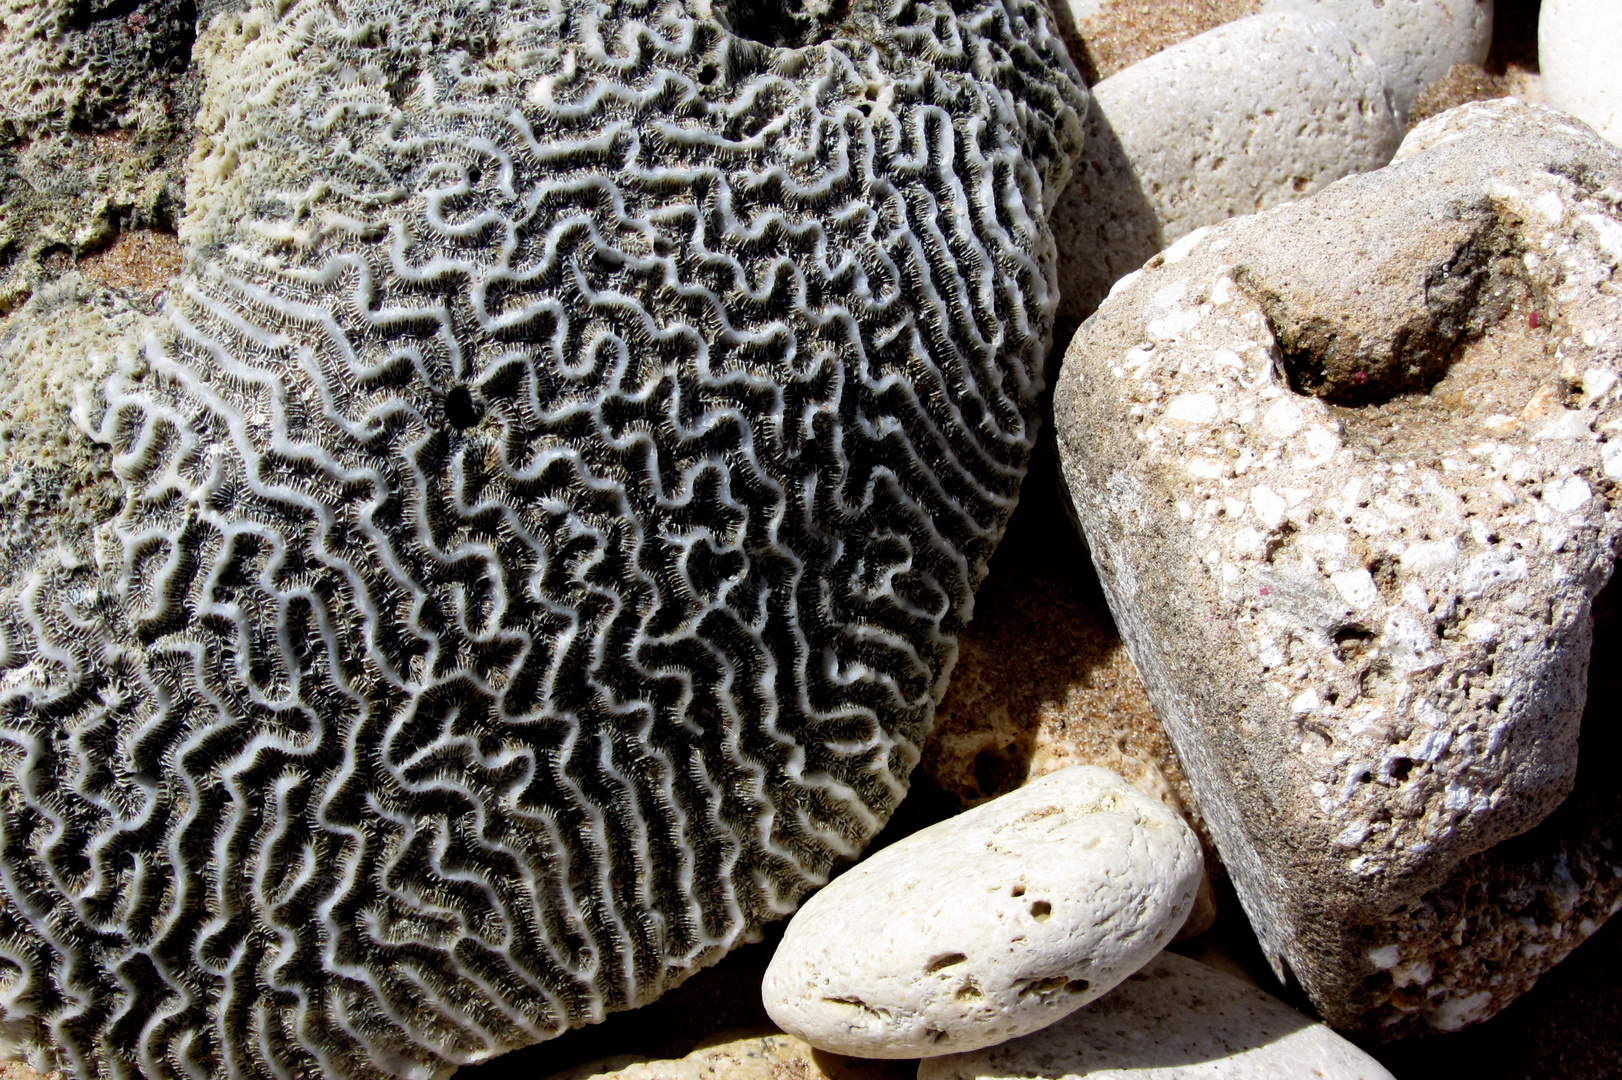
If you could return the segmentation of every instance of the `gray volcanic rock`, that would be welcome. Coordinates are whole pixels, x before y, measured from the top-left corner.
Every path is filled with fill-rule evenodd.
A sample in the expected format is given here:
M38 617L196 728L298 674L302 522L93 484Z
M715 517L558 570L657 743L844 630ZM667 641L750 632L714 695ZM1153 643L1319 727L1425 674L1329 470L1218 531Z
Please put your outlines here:
M188 182L186 269L140 354L126 351L49 408L37 464L97 454L116 484L103 515L78 515L0 574L1 1027L9 1053L85 1077L431 1077L650 1000L785 913L876 833L903 794L986 564L1013 508L1030 449L1054 300L1048 209L1070 166L1086 96L1034 0L856 0L839 17L741 2L308 2L220 15L196 51L206 83Z
M1298 979L1330 1022L1389 1036L1419 1027L1448 1029L1491 1015L1556 958L1535 939L1586 935L1622 895L1622 878L1589 873L1546 911L1505 899L1513 881L1473 895L1453 875L1495 876L1470 859L1533 827L1572 790L1590 644L1592 599L1610 575L1619 526L1614 490L1622 475L1622 299L1612 282L1622 255L1622 154L1552 110L1504 101L1463 107L1419 126L1387 170L1348 179L1301 203L1191 234L1118 288L1070 346L1055 403L1066 480L1121 629L1193 785L1242 900L1277 969ZM1500 926L1520 919L1548 929L1524 936ZM1538 859L1515 851L1535 889ZM1454 963L1433 963L1445 940Z
M1083 150L1073 181L1056 209L1053 224L1062 250L1060 323L1074 326L1097 306L1114 282L1193 229L1298 199L1347 175L1379 168L1389 161L1402 137L1377 66L1334 22L1294 13L1247 17L1194 37L1119 72L1094 86Z

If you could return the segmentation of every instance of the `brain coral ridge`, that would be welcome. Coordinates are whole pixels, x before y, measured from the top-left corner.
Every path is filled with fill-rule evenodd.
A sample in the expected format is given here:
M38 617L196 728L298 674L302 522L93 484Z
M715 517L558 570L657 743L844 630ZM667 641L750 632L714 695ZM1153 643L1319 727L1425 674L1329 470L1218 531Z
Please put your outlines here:
M206 82L188 183L187 269L142 352L124 351L61 424L116 482L115 508L7 565L0 647L0 1036L35 1065L106 1077L432 1077L651 999L785 912L876 832L903 793L986 564L1018 496L1055 298L1047 210L1067 176L1085 93L1033 0L854 0L821 18L739 4L305 0L218 17L198 45Z

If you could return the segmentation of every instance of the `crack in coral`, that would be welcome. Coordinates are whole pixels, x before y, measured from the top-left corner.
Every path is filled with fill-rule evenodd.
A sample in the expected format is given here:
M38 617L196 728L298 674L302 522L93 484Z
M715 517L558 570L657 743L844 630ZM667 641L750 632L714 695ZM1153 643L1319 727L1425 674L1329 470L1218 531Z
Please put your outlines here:
M433 1076L649 1000L779 916L875 833L904 791L986 563L1018 497L1055 297L1046 210L1069 168L1084 91L1032 0L892 1L882 38L767 49L673 3L304 4L239 17L193 164L189 269L163 334L107 381L91 426L125 492L119 515L82 544L14 575L0 649L1 999L9 1043L82 1076Z

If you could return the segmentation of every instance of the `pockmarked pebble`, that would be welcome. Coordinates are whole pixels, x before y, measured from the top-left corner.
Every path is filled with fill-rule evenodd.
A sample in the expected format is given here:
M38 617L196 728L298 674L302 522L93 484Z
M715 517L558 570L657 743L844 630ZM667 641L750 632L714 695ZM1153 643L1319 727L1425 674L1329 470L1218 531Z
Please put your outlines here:
M809 901L791 922L766 973L762 992L768 1012L780 1027L828 1051L877 1058L915 1057L975 1049L1028 1033L1053 1022L1106 992L1169 943L1190 911L1202 873L1198 841L1181 816L1103 768L1077 765L901 840L845 873Z
M1094 86L1083 148L1069 187L1055 210L1053 225L1062 252L1060 325L1077 324L1102 300L1114 282L1193 229L1308 196L1340 177L1385 166L1401 141L1401 130L1387 102L1383 79L1371 58L1332 21L1288 13L1252 16L1201 34L1121 71Z
M0 338L0 400L33 406L0 448L0 495L14 508L0 539L0 1021L5 1052L80 1078L426 1080L650 1001L780 917L876 834L904 794L987 562L1013 511L1034 440L1054 299L1054 246L1045 218L1077 147L1085 93L1038 0L856 0L842 5L662 0L251 0L222 6L192 50L199 102L180 231L186 266L156 313L42 306Z
M1189 777L1239 895L1276 969L1293 973L1330 1024L1387 1037L1478 1022L1505 1005L1622 901L1622 875L1573 872L1545 906L1527 831L1562 803L1575 781L1596 594L1610 577L1622 526L1615 498L1622 471L1622 300L1613 284L1622 260L1622 153L1564 113L1507 99L1458 107L1416 127L1389 168L1344 180L1306 201L1192 233L1120 284L1069 347L1054 401L1061 466L1120 629ZM1502 843L1506 865L1530 868L1520 883L1481 864ZM1466 885L1493 879L1494 893Z
M917 1080L1283 1080L1392 1080L1391 1074L1372 1057L1324 1025L1305 1016L1253 986L1183 956L1164 952L1101 999L1037 1033L980 1051L927 1059L920 1064Z
M1622 5L1612 0L1544 0L1540 10L1538 30L1538 54L1545 103L1582 119L1613 144L1622 145L1622 80L1618 73L1618 61L1622 54Z
M1405 120L1423 86L1443 77L1456 64L1479 64L1486 59L1491 42L1494 19L1494 0L1263 0L1263 13L1291 11L1339 22L1346 34L1368 51L1380 69L1398 119Z

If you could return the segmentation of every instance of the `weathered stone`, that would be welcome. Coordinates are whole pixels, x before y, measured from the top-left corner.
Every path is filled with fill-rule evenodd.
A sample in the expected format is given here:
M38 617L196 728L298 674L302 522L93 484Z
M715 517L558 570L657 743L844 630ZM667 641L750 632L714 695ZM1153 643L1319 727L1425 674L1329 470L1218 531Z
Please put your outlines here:
M1197 1076L1211 1080L1391 1080L1391 1074L1370 1056L1340 1036L1251 985L1178 954L1162 953L1103 998L1034 1034L980 1051L926 1059L919 1065L918 1080L1183 1080Z
M1017 791L905 838L852 869L813 897L792 920L765 976L762 993L769 1013L779 1026L823 1049L866 1057L903 1058L981 1048L1041 1028L1105 993L1167 944L1188 915L1201 874L1199 843L1179 815L1106 770L1080 765L1049 775Z
M1545 102L1582 119L1613 144L1622 145L1622 80L1618 76L1617 64L1622 55L1622 5L1613 0L1545 0L1541 9L1538 31L1538 48Z
M1405 120L1423 86L1444 76L1456 64L1480 64L1487 56L1493 28L1493 0L1263 0L1263 12L1294 12L1334 20L1371 55L1381 71L1394 110L1400 120Z
M1331 1023L1388 1034L1483 1019L1550 961L1493 932L1456 903L1428 922L1413 913L1469 859L1543 820L1572 788L1590 641L1590 602L1609 575L1617 530L1613 485L1622 475L1622 407L1616 399L1622 300L1610 282L1622 253L1622 154L1552 110L1506 101L1465 106L1419 126L1389 169L1343 181L1310 200L1189 235L1120 287L1071 345L1055 400L1061 462L1119 626L1191 780L1248 913L1278 971L1295 975ZM1420 943L1392 946L1393 934L1423 926L1435 941L1450 935L1457 960L1443 982L1422 967L1396 970ZM1620 883L1597 874L1546 922L1603 918ZM1482 919L1512 918L1510 905L1481 910ZM1411 982L1426 984L1421 1001L1398 992Z
M1066 256L1060 263L1060 329L1077 324L1102 300L1114 282L1193 229L1300 198L1348 174L1379 168L1389 160L1402 137L1374 62L1333 23L1292 13L1248 17L1185 41L1106 79L1093 89L1081 159L1053 217L1056 240Z

